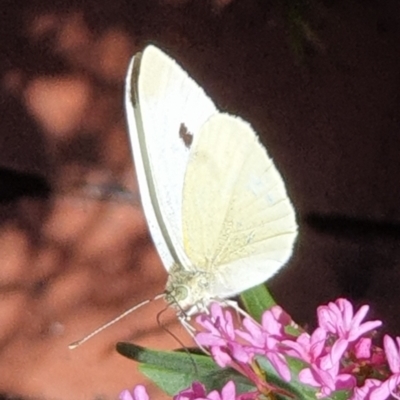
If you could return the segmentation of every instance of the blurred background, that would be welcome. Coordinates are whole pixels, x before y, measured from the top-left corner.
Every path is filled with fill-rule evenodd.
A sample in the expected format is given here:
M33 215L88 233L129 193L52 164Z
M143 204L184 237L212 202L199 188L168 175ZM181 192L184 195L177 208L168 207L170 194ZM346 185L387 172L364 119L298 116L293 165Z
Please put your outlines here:
M344 295L356 304L371 304L370 318L384 319L384 332L400 333L399 301L400 263L400 142L399 138L400 104L400 6L397 1L359 0L266 1L254 0L186 0L42 1L1 0L0 23L0 399L86 400L117 399L119 391L145 381L132 362L115 353L115 342L124 340L164 350L181 347L156 321L156 314L166 307L162 301L146 306L73 352L66 346L136 303L163 291L167 276L151 243L142 211L126 130L123 101L123 83L129 58L148 43L155 43L177 59L214 99L219 108L251 121L285 179L300 222L300 233L292 260L268 285L277 300L301 325L314 325L316 306ZM161 316L162 324L187 344L191 342L170 310ZM155 387L149 386L153 398L163 398Z

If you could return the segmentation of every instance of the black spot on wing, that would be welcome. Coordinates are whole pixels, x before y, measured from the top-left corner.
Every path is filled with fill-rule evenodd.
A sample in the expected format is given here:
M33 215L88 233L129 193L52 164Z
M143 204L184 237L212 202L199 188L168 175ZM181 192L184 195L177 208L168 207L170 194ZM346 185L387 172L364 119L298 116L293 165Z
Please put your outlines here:
M185 125L183 124L185 123L181 123L179 130L179 136L182 140L187 148L191 148L190 147L193 141L193 134L189 132L189 131Z

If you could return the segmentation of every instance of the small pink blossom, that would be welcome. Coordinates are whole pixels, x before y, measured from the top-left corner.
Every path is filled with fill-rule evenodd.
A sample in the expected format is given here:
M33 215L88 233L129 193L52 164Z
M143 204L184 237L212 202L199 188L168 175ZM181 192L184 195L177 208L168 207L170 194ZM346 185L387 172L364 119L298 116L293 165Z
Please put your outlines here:
M380 382L380 385L376 388L372 389L370 392L369 397L366 397L367 400L385 400L391 398L400 399L400 393L399 389L400 385L400 374L393 374L390 378L383 382Z
M371 338L360 338L360 340L356 343L354 347L355 353L356 358L360 360L361 359L369 359L371 356L371 350L372 342Z
M229 311L224 311L219 303L213 303L210 309L210 315L201 315L195 320L207 331L196 334L196 339L200 345L209 347L214 360L219 366L224 367L228 366L232 367L255 383L256 387L262 387L268 390L275 390L275 387L262 380L253 369L251 365L254 355L259 354L268 358L271 363L282 378L288 381L290 380L290 372L283 353L277 348L278 340L268 335L259 324L249 318L245 318L242 322L244 329L234 329L232 317ZM277 311L276 316L281 317L288 314Z
M326 307L326 305L318 307L317 312L318 316L319 326L326 330L326 331L335 335L341 340L345 340L348 342L353 342L366 333L382 325L382 322L377 320L363 323L362 322L369 309L368 304L363 306L354 314L353 306L348 300L340 298L334 302L330 302Z
M192 386L182 391L178 394L174 396L174 400L236 400L236 390L235 385L233 381L229 381L222 389L220 393L215 390L211 392L207 395L204 385L199 382L193 382Z
M395 342L389 335L385 335L384 338L384 348L386 356L391 372L394 374L400 373L400 337L396 337L397 347Z
M121 400L149 400L149 397L147 393L146 388L142 385L137 385L133 390L132 392L125 390L124 391L120 393L119 398Z
M215 390L209 393L207 397L207 399L214 400L234 400L236 397L236 390L235 385L233 381L230 381L222 388L221 393Z
M291 377L290 371L282 350L280 347L280 341L275 338L266 331L263 326L261 326L249 318L244 318L242 325L246 329L237 329L236 332L237 336L247 341L250 345L244 345L245 351L249 354L250 358L257 354L265 356L271 363L280 376L286 381L290 381Z
M299 380L304 383L319 389L317 396L319 398L327 397L337 390L349 390L354 388L356 384L356 378L350 374L338 374L338 366L336 365L329 369L323 369L314 363L308 368L303 369L299 374Z
M333 391L341 389L350 389L354 387L356 382L354 377L349 374L339 373L340 361L347 347L345 343L334 343L332 347L326 346L327 333L323 328L318 328L310 335L304 332L295 341L283 340L283 345L290 350L287 353L306 362L311 365L299 372L299 380L304 383L319 389L319 397L325 397L330 395Z
M194 381L190 387L183 390L176 395L174 396L174 400L188 400L205 399L206 397L206 393L205 386L201 383L197 381Z
M310 336L308 333L302 333L295 341L291 340L286 340L281 343L287 348L291 350L286 352L292 356L300 359L308 363L312 363L320 357L326 354L325 348L325 344L327 335L325 330L321 328L317 328Z
M376 379L366 379L363 386L361 387L357 387L355 388L352 396L349 400L371 400L371 392L379 387L382 383L382 382ZM386 397L382 398L376 398L376 400L384 400Z
M389 336L385 334L384 341L384 348L387 361L392 375L384 381L382 381L375 379L366 379L363 386L355 389L351 400L384 400L390 398L400 399L400 338L396 337L396 342ZM380 367L380 363L377 363L376 367Z
M216 303L212 303L210 310L210 314L202 314L196 319L197 323L203 327L206 331L201 332L196 335L196 341L201 345L209 348L215 362L222 367L231 366L234 361L233 358L239 362L248 363L250 360L249 355L241 344L236 342L236 338L232 315L229 310L223 310L220 304Z
M273 306L272 308L264 312L262 316L262 326L264 330L268 335L273 337L278 340L292 339L294 337L285 332L285 328L290 325L295 326L294 322L288 314L279 306Z
M397 399L400 399L400 337L396 337L396 342L389 336L385 334L384 341L384 347L386 358L388 362L392 374L385 382L381 382L379 386L371 390L369 395L368 400L384 400L392 396Z
M255 354L266 356L280 376L286 381L290 381L291 375L285 358L282 350L280 347L280 342L285 339L292 339L293 337L285 332L285 327L293 323L291 318L280 306L275 306L263 313L261 326L253 320L249 318L244 318L242 325L244 329L237 329L236 334L251 345L244 345L245 349L252 359Z
M202 346L218 346L225 345L226 340L235 340L235 331L233 323L233 319L231 313L227 310L224 311L218 303L215 302L211 304L210 310L210 314L202 314L197 317L196 322L204 328L207 332L201 332L196 335L196 339Z

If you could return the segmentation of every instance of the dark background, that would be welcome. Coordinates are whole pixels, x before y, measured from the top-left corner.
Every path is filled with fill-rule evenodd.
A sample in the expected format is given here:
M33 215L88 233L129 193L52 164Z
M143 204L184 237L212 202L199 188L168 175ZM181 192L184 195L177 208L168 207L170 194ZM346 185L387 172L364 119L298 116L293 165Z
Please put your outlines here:
M66 345L137 302L162 291L167 277L151 244L140 206L126 134L123 106L123 81L129 58L149 41L157 44L182 63L222 109L251 121L285 178L289 192L298 213L300 233L292 261L269 285L274 295L299 324L314 325L316 306L341 296L351 299L355 305L371 304L370 317L384 320L383 332L400 332L398 302L400 222L399 181L400 6L397 1L217 1L14 1L1 1L0 13L0 285L0 392L29 398L67 400L116 398L119 391L142 380L134 365L115 353L114 344L120 339L158 348L172 348L180 346L156 323L156 315L165 305L157 303L142 310L71 353ZM107 185L128 187L133 194L133 205L120 198L99 198L97 187ZM186 343L190 342L171 312L161 319Z

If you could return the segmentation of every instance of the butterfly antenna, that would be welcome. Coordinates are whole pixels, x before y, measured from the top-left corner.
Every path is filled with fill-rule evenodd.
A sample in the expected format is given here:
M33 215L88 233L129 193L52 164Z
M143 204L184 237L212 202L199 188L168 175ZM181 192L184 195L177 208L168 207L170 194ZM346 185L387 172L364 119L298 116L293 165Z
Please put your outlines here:
M162 293L157 295L153 298L145 300L129 309L117 317L105 324L101 326L92 332L81 339L68 345L69 350L75 349L95 336L112 325L124 318L131 313L141 307L151 302L159 299L164 297L164 293Z
M199 372L195 361L188 349L184 344L178 337L177 335L176 335L163 324L160 318L163 313L169 308L168 304L164 309L157 313L156 319L158 324L163 330L174 338L179 344L185 352L186 352L190 359L194 368L195 373L199 376Z
M185 319L188 319L188 316L185 311L180 305L179 303L171 292L167 291L165 293L173 299L173 300L172 304L178 308L179 308L180 314L178 315L183 316L184 316ZM182 317L178 318L181 319L181 318Z

